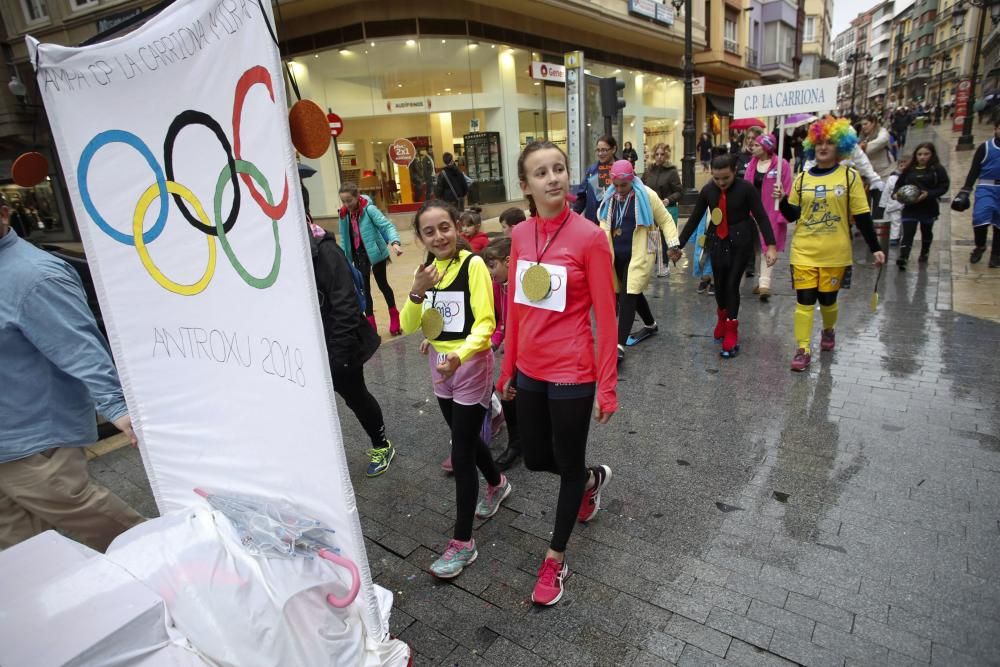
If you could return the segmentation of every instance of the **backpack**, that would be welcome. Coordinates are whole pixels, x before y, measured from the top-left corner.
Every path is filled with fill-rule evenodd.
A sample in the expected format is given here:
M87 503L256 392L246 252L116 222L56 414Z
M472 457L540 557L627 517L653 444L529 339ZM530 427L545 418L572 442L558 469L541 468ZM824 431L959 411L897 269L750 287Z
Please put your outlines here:
M348 265L351 272L352 278L354 284L355 294L358 301L359 307L362 313L366 312L367 301L364 288L364 280L360 271L348 260ZM320 247L323 243L330 242L336 243L335 237L328 235L319 241Z

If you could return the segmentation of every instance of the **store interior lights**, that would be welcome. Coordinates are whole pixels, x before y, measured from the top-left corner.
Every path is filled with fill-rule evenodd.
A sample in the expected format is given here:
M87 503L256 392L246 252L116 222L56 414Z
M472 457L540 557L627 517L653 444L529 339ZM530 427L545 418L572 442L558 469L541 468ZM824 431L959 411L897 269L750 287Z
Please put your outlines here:
M416 45L416 41L412 39L408 39L405 43L407 47L412 47Z

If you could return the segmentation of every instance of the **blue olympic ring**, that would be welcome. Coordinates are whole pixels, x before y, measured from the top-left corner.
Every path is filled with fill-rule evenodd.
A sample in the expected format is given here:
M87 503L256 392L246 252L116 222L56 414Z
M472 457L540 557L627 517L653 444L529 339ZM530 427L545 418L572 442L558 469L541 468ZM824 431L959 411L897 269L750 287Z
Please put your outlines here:
M98 227L116 241L128 245L135 246L135 241L132 233L124 233L114 228L100 215L90 196L87 179L90 164L97 151L104 146L111 143L124 143L137 150L148 163L154 174L159 193L160 211L154 225L142 234L142 241L147 244L156 239L164 229L168 215L168 193L165 175L153 154L145 143L134 134L120 130L107 130L95 136L84 149L81 155L77 173L77 179L81 197L85 208Z

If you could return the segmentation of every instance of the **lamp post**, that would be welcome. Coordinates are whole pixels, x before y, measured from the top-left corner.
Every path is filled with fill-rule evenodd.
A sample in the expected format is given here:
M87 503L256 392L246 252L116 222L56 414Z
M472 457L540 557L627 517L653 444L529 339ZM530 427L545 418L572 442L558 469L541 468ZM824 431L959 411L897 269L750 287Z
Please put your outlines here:
M684 10L684 117L683 140L684 154L682 160L682 177L684 190L681 202L686 205L693 204L697 197L697 191L695 187L695 140L693 86L694 73L693 54L693 21L692 0L672 0L672 4L677 12Z
M976 37L971 78L971 83L967 109L963 125L962 133L957 142L956 150L972 150L974 146L974 139L972 132L974 113L976 83L978 76L978 69L985 26L986 10L988 8L993 25L1000 23L1000 0L965 0L965 3L971 4L980 9L977 39ZM953 30L960 30L964 23L964 17L968 10L965 6L957 5L953 10Z
M938 91L936 107L939 118L943 115L942 111L943 95L943 73L946 67L950 66L951 58L948 53L942 53L938 59L940 64L939 68L938 83Z
M855 103L857 88L857 69L858 63L864 60L867 54L856 50L847 56L847 61L853 64L851 96L851 113L852 119L857 117L857 113Z

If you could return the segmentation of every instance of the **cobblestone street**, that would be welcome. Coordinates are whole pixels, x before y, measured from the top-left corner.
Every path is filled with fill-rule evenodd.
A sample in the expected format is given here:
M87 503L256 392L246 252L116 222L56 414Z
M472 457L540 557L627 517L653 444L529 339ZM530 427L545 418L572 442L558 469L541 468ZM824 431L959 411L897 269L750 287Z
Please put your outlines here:
M697 295L689 267L657 280L647 292L661 333L630 350L620 373L620 410L607 426L592 425L588 459L611 466L615 475L603 495L603 509L590 524L577 526L567 552L570 572L563 601L551 608L535 608L528 598L552 528L558 479L517 467L508 473L515 490L496 517L476 525L479 560L450 584L434 580L426 569L447 543L453 522L454 484L438 467L448 452L448 438L415 337L387 341L366 368L398 455L384 477L364 478L366 437L354 417L339 403L345 442L375 581L393 592L392 630L415 650L415 665L711 665L1000 664L1000 377L996 355L1000 338L1000 321L958 310L954 275L987 274L985 261L973 271L967 265L969 245L957 244L951 229L968 230L968 214L954 226L944 204L930 263L901 273L890 260L882 279L877 313L868 308L876 273L860 240L856 243L853 287L842 295L835 353L817 353L808 373L791 374L793 294L782 256L771 301L765 305L749 294L754 283L746 280L741 318L742 352L735 360L721 360L709 334L716 314L712 297ZM91 459L91 473L149 516L156 513L137 451L123 447ZM952 195L965 178L952 163ZM497 449L506 444L506 430L493 443ZM947 133L941 148L955 144Z

